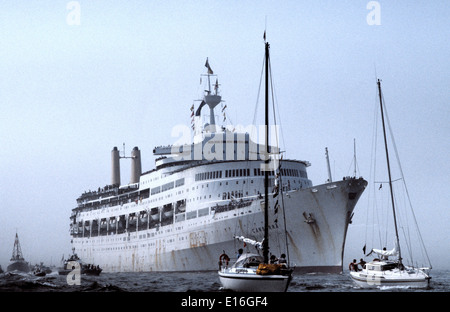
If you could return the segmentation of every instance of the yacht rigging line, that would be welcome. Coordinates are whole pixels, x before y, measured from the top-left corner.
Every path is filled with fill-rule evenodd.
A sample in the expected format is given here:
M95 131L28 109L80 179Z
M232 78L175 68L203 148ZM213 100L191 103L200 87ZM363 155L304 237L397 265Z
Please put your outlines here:
M395 154L401 178L399 178L403 181L403 185L405 189L406 196L408 200L409 206L414 222L420 242L421 247L424 254L431 269L432 267L431 262L422 237L415 214L410 197L409 193L404 176L397 147L395 141L391 124L389 119L387 110L384 104L385 102L384 97L382 94L383 104L385 110L385 114L387 123L392 144ZM412 261L412 256L411 259Z
M396 179L391 178L390 182L379 180L375 182L375 175L377 163L377 147L378 122L379 102L375 107L372 146L371 167L369 181L373 181L372 188L367 188L369 189L366 219L366 224L369 225L369 219L370 209L373 209L372 213L373 225L383 223L380 218L381 216L376 212L383 210L377 208L377 201L372 198L376 195L377 191L381 189L384 184L389 183L394 186L393 182L402 180L403 192L399 192L391 193L395 197L391 200L395 201L395 209L398 213L397 218L405 218L404 223L409 224L408 219L408 215L405 210L405 216L401 215L399 209L402 205L398 205L398 194L406 194L406 202L412 216L419 243L423 258L427 261L430 269L432 269L432 265L421 234L411 200L401 164L398 149L395 140L393 130L390 121L383 94L379 91L377 95L382 106L382 119L384 115L386 123L391 145L394 151L399 171L400 177ZM412 263L414 262L411 241L411 236L410 229L400 225L398 230L405 238L405 244L407 248L409 259ZM386 233L381 233L382 229L378 226L378 236L380 245L386 245L388 234L388 227L385 228ZM365 248L367 244L369 227L367 225L365 233ZM376 227L372 225L372 237L375 237L374 232ZM373 191L373 194L369 193ZM386 213L387 221L388 218Z

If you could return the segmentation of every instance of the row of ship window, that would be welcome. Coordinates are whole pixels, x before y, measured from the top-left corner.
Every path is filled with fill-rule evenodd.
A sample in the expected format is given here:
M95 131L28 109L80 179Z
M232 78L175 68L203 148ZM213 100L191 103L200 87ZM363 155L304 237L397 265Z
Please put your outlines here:
M213 171L200 173L195 174L195 181L198 181L214 179L218 179L222 178L222 171L221 170L217 171ZM236 177L245 177L250 176L250 168L245 168L241 169L232 169L224 170L225 178ZM282 175L285 176L300 177L307 178L307 174L306 171L296 169L286 168L281 168L280 170ZM264 171L259 168L253 168L253 176L264 176ZM271 170L273 171L269 171L269 176L275 176L275 171Z
M163 185L152 188L151 187L150 194L153 195L154 195L177 187L183 186L185 182L185 178L180 178L182 179L179 179L174 182L174 181L163 184Z
M191 220L199 217L208 216L211 210L218 213L239 208L250 206L252 200L243 200L241 198L239 202L229 203L221 205L216 204L216 206L202 208L197 210L186 212L179 212L176 205L174 212L170 217L165 217L163 211L158 211L158 220L152 220L149 216L147 211L142 211L138 213L132 213L128 215L121 215L117 217L113 217L108 220L106 218L82 221L71 224L71 234L76 237L92 237L108 235L121 234L125 232L132 232L146 230L187 220ZM242 197L242 193L236 192L231 192L236 198ZM222 194L224 198L230 198L230 192ZM148 237L153 236L158 233L147 233ZM172 209L174 205L165 205ZM126 221L128 219L130 223Z

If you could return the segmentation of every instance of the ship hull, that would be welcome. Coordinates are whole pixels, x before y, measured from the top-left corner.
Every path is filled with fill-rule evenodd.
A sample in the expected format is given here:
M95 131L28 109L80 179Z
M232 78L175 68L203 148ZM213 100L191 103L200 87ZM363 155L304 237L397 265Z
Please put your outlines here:
M30 268L28 263L22 260L15 260L17 261L12 261L10 265L8 265L7 270L9 272L13 271L28 272L30 271Z
M211 211L208 215L151 229L94 237L74 237L72 243L78 255L84 262L98 265L106 272L187 271L217 271L219 257L224 251L233 259L239 247L254 252L254 247L244 246L242 242L237 241L234 236L248 235L257 240L263 240L263 200L259 197L253 200L251 204L225 211ZM271 252L278 256L282 253L288 254L290 263L295 266L295 271L306 272L322 272L337 273L341 272L346 235L352 212L367 183L364 179L348 179L346 180L290 191L276 196L270 195L270 205L269 212L271 225L269 229ZM286 223L288 248L280 237L284 237L285 219ZM277 200L284 211L275 209ZM145 209L145 203L133 203Z

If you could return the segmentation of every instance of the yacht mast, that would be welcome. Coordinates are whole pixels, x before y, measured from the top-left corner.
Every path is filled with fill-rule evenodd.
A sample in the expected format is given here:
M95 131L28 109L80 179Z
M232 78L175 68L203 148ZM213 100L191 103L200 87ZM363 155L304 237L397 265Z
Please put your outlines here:
M387 142L385 126L383 108L382 100L381 87L381 81L382 80L378 79L377 84L378 85L379 97L381 113L382 122L384 139L386 155L387 165L389 180L390 193L392 204L393 214L395 229L397 245L398 250L399 254L398 258L399 264L402 264L402 259L400 249L399 238L397 224L395 207L394 202L392 183L390 167L389 156Z
M354 177L356 178L357 171L356 156L356 141L354 138Z
M268 89L269 62L269 44L267 41L265 44L265 66L266 64L265 73L265 142L266 148L265 173L264 177L265 197L264 222L264 232L263 251L264 263L268 263L269 244L268 237L268 213L269 201L268 190L269 176L268 165L270 161L269 152L269 110L269 106L268 102L269 98Z

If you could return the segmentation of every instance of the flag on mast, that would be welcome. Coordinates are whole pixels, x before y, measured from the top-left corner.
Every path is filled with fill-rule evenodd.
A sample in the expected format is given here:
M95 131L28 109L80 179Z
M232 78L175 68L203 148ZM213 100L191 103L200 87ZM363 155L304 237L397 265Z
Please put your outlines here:
M211 68L210 67L208 60L208 57L205 64L205 68L206 66L208 70L208 74L213 74L213 72Z
M217 94L218 86L219 88L218 80L216 77L216 82L214 88Z

